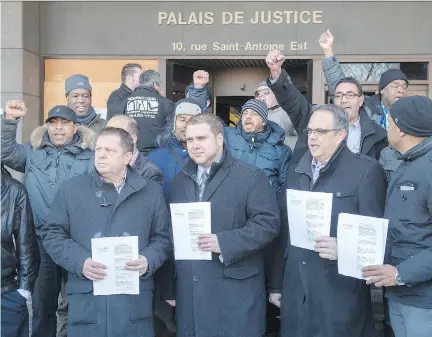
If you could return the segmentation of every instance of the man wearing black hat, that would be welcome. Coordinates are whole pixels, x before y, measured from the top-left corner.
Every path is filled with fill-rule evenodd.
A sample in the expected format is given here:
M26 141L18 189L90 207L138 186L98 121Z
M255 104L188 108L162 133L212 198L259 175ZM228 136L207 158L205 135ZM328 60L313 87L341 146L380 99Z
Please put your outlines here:
M385 264L380 266L369 266L364 269L364 277L369 278L368 283L374 284L378 287L386 287L386 294L389 303L390 321L396 337L415 337L432 336L432 169L432 100L424 96L411 96L399 100L391 106L388 118L388 138L391 146L400 153L402 163L395 172L388 187L385 217L389 219Z
M46 224L47 215L59 186L65 181L74 176L93 171L93 132L87 128L77 124L77 117L73 110L66 106L60 105L53 107L49 112L45 124L34 130L30 137L30 142L25 144L19 144L15 141L18 121L28 112L24 101L13 100L6 103L5 113L1 119L1 160L3 164L17 171L24 173L24 180L33 212L41 259L41 264L32 299L33 310L32 329L32 337L56 337L56 318L57 302L62 274L62 269L56 265L48 255L42 245L42 229Z

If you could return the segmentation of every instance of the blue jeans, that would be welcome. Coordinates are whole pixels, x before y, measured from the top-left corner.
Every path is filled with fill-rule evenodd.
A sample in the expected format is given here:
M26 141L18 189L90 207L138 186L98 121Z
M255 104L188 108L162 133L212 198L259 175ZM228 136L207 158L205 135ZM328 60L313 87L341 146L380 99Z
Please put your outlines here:
M34 291L32 297L32 307L33 311L32 326L32 337L56 337L57 327L57 319L56 315L58 304L58 299L61 287L61 281L63 270L61 267L57 266L47 253L41 243L39 239L38 240L41 260L39 272L36 281Z
M395 335L395 337L432 337L432 309L427 309L419 308L402 304L390 299L388 300L389 306L390 321Z
M5 293L1 295L1 337L29 337L29 315L26 300L23 296L19 294L17 290L13 290Z

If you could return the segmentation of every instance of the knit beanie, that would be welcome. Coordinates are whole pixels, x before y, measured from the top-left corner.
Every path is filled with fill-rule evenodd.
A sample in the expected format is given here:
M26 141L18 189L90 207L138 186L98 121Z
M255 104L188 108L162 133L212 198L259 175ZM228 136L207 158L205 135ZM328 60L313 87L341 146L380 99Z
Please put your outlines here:
M80 88L87 89L90 93L91 96L92 92L92 88L89 81L88 77L84 75L80 74L75 74L66 79L65 84L65 95L68 95L72 90Z
M389 113L391 116L393 121L402 132L417 137L428 137L432 136L432 100L425 96L410 96L401 98L391 105Z
M267 106L265 102L257 99L252 99L248 101L247 101L243 107L242 108L242 114L246 109L250 109L254 111L262 118L265 123L267 123L268 119L268 110Z
M189 98L178 100L175 106L175 113L174 111L175 116L173 130L175 130L175 119L176 119L178 115L185 115L194 116L202 112L202 110L198 103L193 100Z
M389 69L382 74L379 81L379 91L380 91L385 88L388 84L396 80L404 80L408 85L408 79L406 75L399 69Z

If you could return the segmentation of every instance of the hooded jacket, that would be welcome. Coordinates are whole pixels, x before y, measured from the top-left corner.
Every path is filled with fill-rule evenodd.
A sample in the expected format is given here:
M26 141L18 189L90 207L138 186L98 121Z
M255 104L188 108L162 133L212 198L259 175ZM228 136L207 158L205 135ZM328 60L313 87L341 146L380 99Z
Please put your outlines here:
M32 207L35 225L37 230L46 223L48 213L58 187L65 181L74 176L94 171L94 133L89 129L83 126L79 126L78 131L74 136L72 142L62 147L55 147L49 139L46 125L35 128L30 137L30 142L21 145L16 142L16 135L18 120L8 120L1 118L1 159L3 164L17 171L24 173L24 183L29 195L29 199Z
M225 142L227 146L227 150L235 157L263 170L269 179L271 184L279 194L285 182L288 170L289 162L292 153L290 148L284 144L285 136L284 130L274 122L268 121L263 131L256 133L246 133L243 129L241 120L235 128L229 127L225 127Z

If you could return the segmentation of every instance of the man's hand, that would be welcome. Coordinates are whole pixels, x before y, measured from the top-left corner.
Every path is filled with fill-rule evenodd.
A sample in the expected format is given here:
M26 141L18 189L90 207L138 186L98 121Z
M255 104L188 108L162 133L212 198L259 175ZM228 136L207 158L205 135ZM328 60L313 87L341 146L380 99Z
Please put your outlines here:
M15 120L24 116L27 112L27 108L24 102L19 100L12 100L7 102L6 101L5 110L5 117L6 119Z
M278 307L279 308L280 308L281 302L281 294L279 293L270 293L269 298L269 302Z
M87 258L84 263L83 265L82 274L88 279L94 281L98 281L103 280L105 275L107 275L104 269L108 268L103 264L95 261L90 258Z
M194 87L197 88L203 88L209 81L209 73L205 71L201 70L199 70L194 72L193 77Z
M397 268L393 266L389 265L375 265L371 266L367 266L362 269L363 272L362 277L369 278L366 283L370 284L374 283L376 287L383 287L397 286L396 282L395 277L396 276Z
M330 31L328 30L320 36L319 43L324 52L325 58L333 56L333 48L334 38Z
M285 58L281 53L279 50L273 50L268 53L266 59L266 63L270 70L272 79L276 79L280 77L282 65L285 59Z
M337 260L337 239L333 237L323 236L316 238L316 240L315 251L318 253L321 258L332 260Z
M174 300L166 300L166 304L167 302L171 307L175 307L176 305L176 301Z
M124 268L128 270L137 271L139 271L139 274L140 276L147 272L148 266L148 261L145 256L139 255L139 258L135 260L130 261L126 263Z
M206 252L221 253L221 252L216 234L203 234L198 237L198 246L201 250Z

